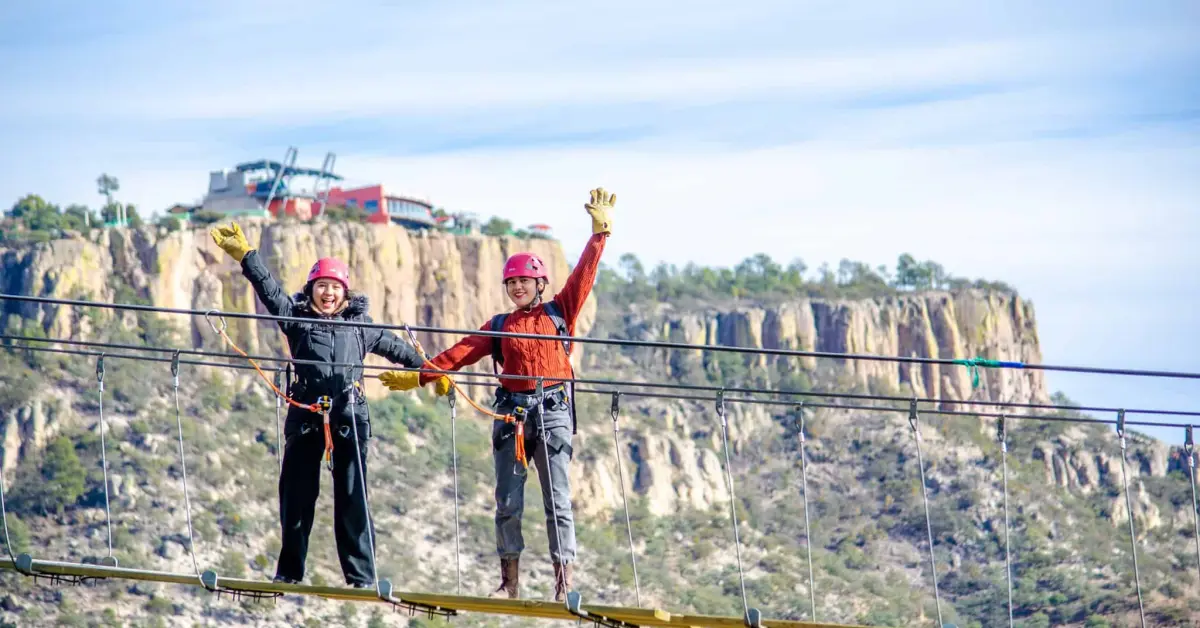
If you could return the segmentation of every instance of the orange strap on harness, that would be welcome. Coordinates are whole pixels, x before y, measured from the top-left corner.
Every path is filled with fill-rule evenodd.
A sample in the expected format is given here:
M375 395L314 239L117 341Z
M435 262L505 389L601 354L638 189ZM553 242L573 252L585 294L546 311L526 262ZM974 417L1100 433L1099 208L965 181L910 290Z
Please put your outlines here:
M323 417L323 427L325 444L324 459L329 470L333 471L332 451L333 453L333 443L330 420L331 401L328 396L323 396L318 399L317 405L320 406Z
M258 365L256 361L252 359L232 341L226 333L227 323L222 316L221 321L220 329L215 325L206 312L205 316L213 330L221 336L228 345L248 360L262 378L276 394L290 405L322 415L325 446L323 458L328 468L333 469L332 453L333 449L333 442L330 419L332 404L331 399L327 396L321 396L315 404L305 404L297 402L286 395L270 380Z
M519 421L511 414L499 414L486 409L473 400L469 395L464 394L460 386L452 378L448 378L457 394L463 398L478 412L494 419L501 420L507 423L515 423L517 432L516 457L523 467L528 468L528 463L524 443L524 421ZM403 325L413 345L422 357L423 363L422 368L429 368L435 370L440 370L426 358L427 354L422 347L415 335L407 325Z
M209 317L210 312L206 312L205 316L214 332L220 335L227 344L237 352L247 359L266 383L275 393L280 398L292 406L308 410L314 413L320 413L320 408L318 404L303 404L295 401L282 392L261 369L255 360L252 359L230 339L226 332L227 323L222 316L220 329L215 325Z

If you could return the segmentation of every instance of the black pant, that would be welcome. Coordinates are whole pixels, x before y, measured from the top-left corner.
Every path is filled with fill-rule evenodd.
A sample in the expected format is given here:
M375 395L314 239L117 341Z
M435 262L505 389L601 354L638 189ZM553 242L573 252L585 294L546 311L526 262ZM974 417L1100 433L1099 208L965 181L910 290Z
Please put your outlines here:
M309 538L314 519L314 510L320 487L320 474L326 463L322 460L325 447L323 425L306 420L294 421L290 415L285 430L284 453L279 487L282 530L282 547L275 577L299 582L303 579ZM334 444L333 450L334 532L341 566L347 585L374 585L372 547L375 532L369 521L365 487L359 476L360 467L364 482L367 476L367 445L370 435L370 426L364 413L357 418L359 457L355 457L355 435L348 420L330 425Z

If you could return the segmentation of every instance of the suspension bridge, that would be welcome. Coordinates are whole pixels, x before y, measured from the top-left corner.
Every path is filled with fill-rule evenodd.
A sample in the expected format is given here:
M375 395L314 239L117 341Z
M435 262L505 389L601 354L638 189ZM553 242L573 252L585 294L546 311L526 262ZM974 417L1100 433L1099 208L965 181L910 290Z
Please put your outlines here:
M0 300L74 308L92 308L202 317L237 353L186 348L0 334L6 350L59 354L95 360L108 555L73 562L13 553L4 491L8 486L0 464L0 507L7 558L0 558L0 570L55 584L77 585L104 580L145 581L197 587L214 594L257 599L275 599L288 594L347 601L383 603L410 614L449 618L465 613L585 622L616 628L643 626L677 627L682 626L807 628L840 626L820 621L812 554L805 411L820 408L906 414L915 448L924 514L930 583L936 609L935 626L954 626L943 621L921 430L921 416L982 417L996 420L996 445L1001 455L1008 624L1014 626L1013 571L1009 526L1009 427L1011 421L1064 422L1113 426L1120 443L1121 481L1125 498L1134 589L1141 626L1148 625L1138 561L1138 540L1127 467L1127 430L1131 427L1165 427L1182 429L1191 497L1195 568L1200 576L1200 512L1197 507L1194 429L1200 411L1079 406L972 399L965 400L839 392L790 390L585 378L568 379L574 393L611 397L611 418L637 604L633 606L593 605L577 591L569 591L564 604L528 599L496 599L461 595L462 579L458 500L458 451L455 443L451 454L455 491L455 563L458 589L456 594L399 591L388 578L375 578L374 590L277 582L223 576L213 569L202 570L196 557L182 413L180 409L180 369L185 366L256 370L271 385L268 373L275 374L277 446L282 439L280 391L295 364L313 363L281 356L251 355L236 347L225 333L227 318L312 323L311 319L211 310L197 310L7 294L0 294ZM707 616L643 606L619 437L622 397L658 398L708 403L720 428L724 479L729 499L730 542L736 555L742 616ZM176 429L192 573L157 571L119 565L113 552L105 395L105 360L131 360L167 364L172 376ZM735 404L785 407L796 411L809 599L805 620L765 617L747 596L728 433L728 408ZM958 359L843 353L578 337L573 342L657 349L958 366L969 369L977 386L980 369L1028 369L1157 378L1200 379L1200 373L1018 363L977 358ZM415 343L415 333L512 337L558 342L558 338L517 333L329 320L321 324L380 328L405 333ZM405 370L450 375L461 380L447 397L452 438L456 431L458 386L488 386L493 374L357 364L323 364L335 366L359 366L369 370ZM1112 414L1114 419L1038 414L1063 410ZM537 376L505 376L533 381L539 394L544 381ZM1127 416L1172 417L1176 420L1129 420ZM947 409L947 404L981 409Z

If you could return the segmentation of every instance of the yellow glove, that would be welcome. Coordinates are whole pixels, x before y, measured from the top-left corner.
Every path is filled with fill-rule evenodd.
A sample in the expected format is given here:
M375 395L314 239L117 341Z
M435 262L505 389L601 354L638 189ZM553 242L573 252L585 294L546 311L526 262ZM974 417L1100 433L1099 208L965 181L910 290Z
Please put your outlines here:
M396 391L404 391L419 387L419 381L420 373L415 371L388 371L379 375L379 379L389 390Z
M592 218L593 222L593 234L604 233L611 233L611 222L607 212L612 209L615 202L615 195L605 191L602 187L590 191L591 198L590 202L585 204L585 208Z
M444 375L434 382L435 387L434 390L436 395L440 397L445 396L449 393L452 387L452 382L448 376Z
M243 258L252 248L247 241L239 225L232 221L228 227L217 226L209 232L215 243L235 260L241 262Z

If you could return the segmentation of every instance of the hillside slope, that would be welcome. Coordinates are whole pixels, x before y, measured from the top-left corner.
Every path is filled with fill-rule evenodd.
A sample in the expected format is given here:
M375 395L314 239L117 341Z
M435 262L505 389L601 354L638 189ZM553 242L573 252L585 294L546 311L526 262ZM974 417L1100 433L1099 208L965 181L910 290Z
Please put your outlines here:
M635 601L615 454L625 466L643 602L685 611L741 615L718 420L711 403L638 397L632 387L622 399L617 450L607 396L580 393L580 431L572 481L581 518L579 588L589 601L630 604ZM828 296L710 298L663 304L636 297L609 273L599 282L583 330L592 336L940 357L1040 360L1033 308L1009 292L979 290L851 298ZM821 410L804 413L818 618L878 625L922 625L935 615L913 437L904 412ZM1124 625L1135 610L1119 446L1110 429L1014 421L1010 424L1009 483L1018 621L1023 625ZM95 361L85 357L17 352L2 356L3 454L14 546L40 557L75 559L106 554ZM184 366L179 393L199 566L269 578L277 550L275 401L252 372ZM559 284L573 256L552 242L441 236L414 238L399 228L340 225L247 227L287 284L296 286L318 250L348 257L378 321L473 327L503 304L493 281L505 253L518 247L539 247ZM145 302L170 307L255 311L253 293L202 231L158 232L106 230L94 240L62 240L0 251L7 292ZM423 393L386 395L373 387L372 506L379 532L380 573L407 590L455 590L449 408ZM123 565L191 572L173 393L167 364L110 359L107 363L105 401L115 549ZM921 424L943 616L964 626L1000 626L1006 617L999 455L994 423L971 417L922 417ZM1050 397L1038 371L984 371L976 388L963 368L906 369L885 363L745 357L587 345L578 357L581 377L939 396L945 400L1047 401ZM792 408L730 403L730 439L748 598L769 617L803 618L810 614L796 415ZM287 598L274 605L231 602L194 589L114 583L57 591L5 574L0 618L21 625L321 625L401 625L407 619L366 606ZM1143 591L1155 625L1181 625L1200 610L1190 539L1190 497L1178 451L1134 434L1128 456ZM4 302L8 332L226 350L200 317L108 314ZM462 407L457 420L464 593L481 594L495 585L488 420ZM546 598L552 582L541 513L531 508L526 514L525 596ZM311 581L339 583L329 498L322 496L310 554ZM278 351L278 332L270 325L229 321L242 348L259 353ZM453 620L471 625L519 625L474 615ZM427 337L421 341L436 351L454 339ZM540 504L537 482L530 482L525 503Z

